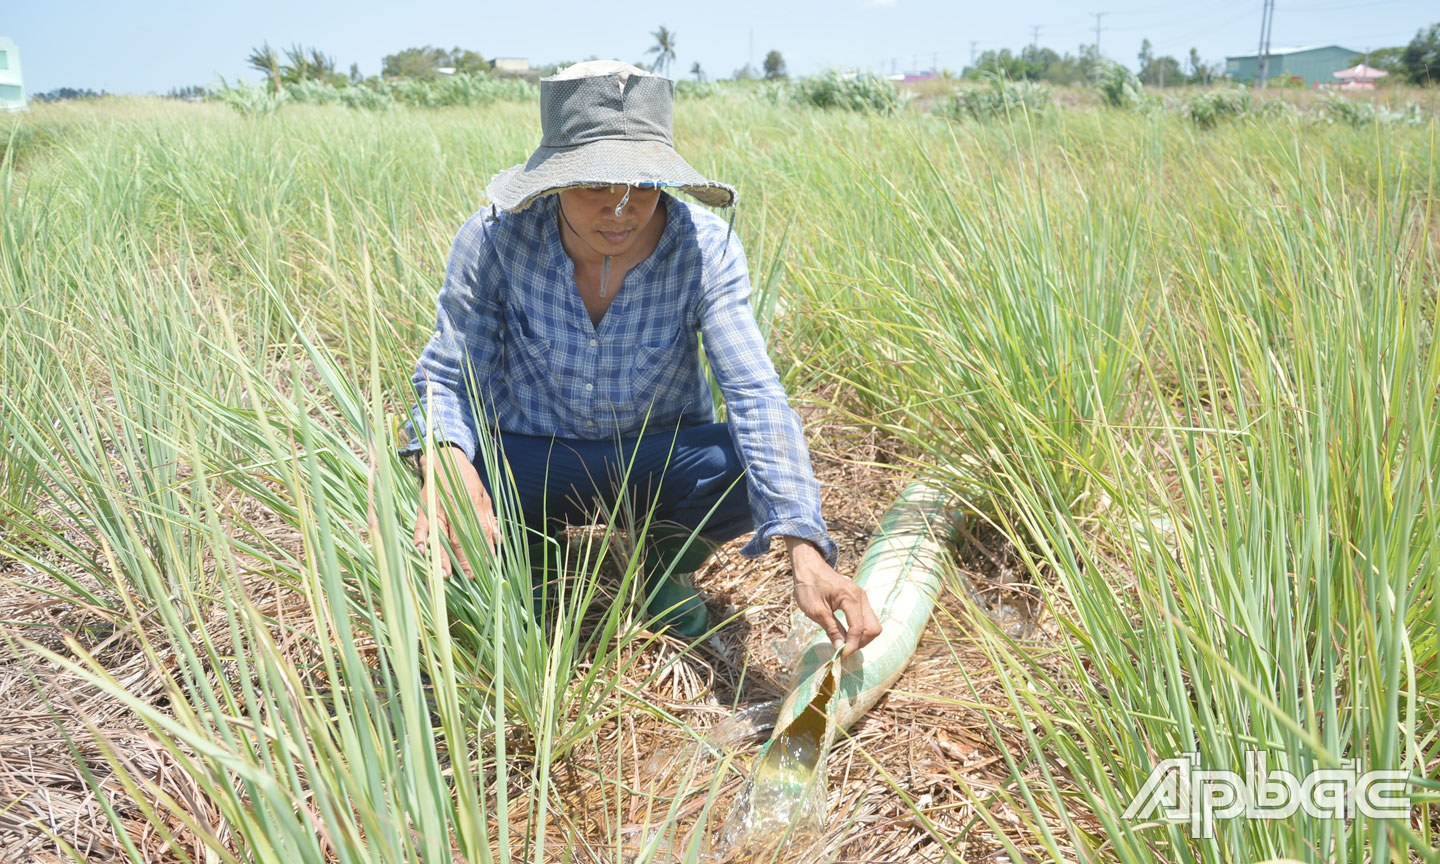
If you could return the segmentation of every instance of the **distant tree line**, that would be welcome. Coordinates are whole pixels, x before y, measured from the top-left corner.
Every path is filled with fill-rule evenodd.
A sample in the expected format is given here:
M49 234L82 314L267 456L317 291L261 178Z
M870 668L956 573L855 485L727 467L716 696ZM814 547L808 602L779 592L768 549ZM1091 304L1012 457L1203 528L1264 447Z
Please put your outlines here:
M386 55L382 61L382 76L386 78L407 78L432 80L444 70L452 72L473 74L489 72L491 64L478 53L458 46L448 51L428 45L420 48L408 48L394 54Z
M1071 85L1093 82L1107 66L1092 45L1081 45L1076 54L1062 53L1032 44L1017 52L1006 49L985 51L963 74L968 78L995 76L1016 81L1045 82L1058 85ZM1367 53L1363 59L1368 65L1390 72L1403 81L1420 86L1440 84L1440 22L1420 29L1408 45L1378 49ZM1222 63L1207 63L1202 60L1197 49L1192 46L1184 63L1172 56L1155 54L1149 38L1142 40L1138 58L1138 81L1154 87L1210 84L1222 78L1224 70Z
M1015 81L1046 82L1059 85L1071 85L1091 80L1100 57L1093 46L1085 45L1080 47L1078 55L1060 54L1050 48L1031 45L1016 53L1007 48L998 50L988 50L982 53L975 64L965 69L963 77L976 78L994 76Z
M1184 67L1175 57L1167 55L1156 56L1148 38L1143 40L1137 57L1139 68L1137 75L1142 84L1158 87L1189 85L1208 85L1223 76L1223 64L1207 64L1200 57L1198 50L1194 46L1190 49L1187 62Z
M173 88L164 95L164 98L188 101L203 101L207 94L207 88L201 85L192 85L189 86Z
M39 102L53 102L65 100L94 100L108 95L105 90L97 91L86 88L61 87L30 96L30 101Z
M433 80L443 74L460 74L483 75L489 72L492 64L475 51L457 46L449 50L430 46L407 48L382 58L381 75L364 78L357 64L351 64L348 74L338 72L335 59L318 48L293 45L281 54L266 43L252 50L246 61L250 67L265 74L271 91L278 93L288 85L310 82L339 87L352 84L378 84L381 78L391 80Z
M1062 86L1091 83L1110 66L1098 53L1093 45L1081 45L1076 54L1061 54L1049 48L1031 44L1015 54L1008 49L986 51L980 55L975 64L964 71L964 78L979 78L993 75L1016 81L1044 82ZM1178 86L1188 84L1208 84L1220 77L1222 70L1221 64L1205 64L1194 47L1190 50L1187 63L1183 65L1173 56L1154 56L1150 40L1141 41L1139 81L1155 86Z

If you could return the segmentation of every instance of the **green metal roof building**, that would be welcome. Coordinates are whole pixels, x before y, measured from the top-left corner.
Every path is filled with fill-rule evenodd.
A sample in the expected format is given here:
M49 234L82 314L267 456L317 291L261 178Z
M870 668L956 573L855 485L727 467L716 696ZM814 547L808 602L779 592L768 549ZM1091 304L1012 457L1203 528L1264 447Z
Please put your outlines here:
M26 104L18 49L9 37L0 37L0 110L23 110Z
M1299 76L1307 87L1313 87L1318 83L1336 83L1333 73L1353 66L1364 54L1336 45L1327 45L1275 50L1269 53L1267 76L1272 82L1278 77ZM1253 83L1256 79L1259 58L1257 54L1226 56L1226 75L1235 82Z

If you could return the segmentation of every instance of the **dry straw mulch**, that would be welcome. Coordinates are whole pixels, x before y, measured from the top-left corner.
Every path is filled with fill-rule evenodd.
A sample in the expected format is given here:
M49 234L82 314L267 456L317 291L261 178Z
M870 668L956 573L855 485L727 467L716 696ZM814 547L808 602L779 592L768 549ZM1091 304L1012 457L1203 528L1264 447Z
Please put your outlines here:
M184 775L168 763L161 748L124 706L53 662L7 641L0 667L0 800L0 862L70 861L66 846L87 861L123 860L122 841L105 812L108 807L118 814L128 841L153 861L179 860L117 780L98 742L125 760L138 776L167 779L178 793L194 793ZM115 632L102 616L57 599L10 584L0 592L0 620L7 622L7 631L66 657L74 644L103 659L111 675L139 698L156 703L164 697L148 661L123 632ZM203 795L194 797L198 809L203 809Z

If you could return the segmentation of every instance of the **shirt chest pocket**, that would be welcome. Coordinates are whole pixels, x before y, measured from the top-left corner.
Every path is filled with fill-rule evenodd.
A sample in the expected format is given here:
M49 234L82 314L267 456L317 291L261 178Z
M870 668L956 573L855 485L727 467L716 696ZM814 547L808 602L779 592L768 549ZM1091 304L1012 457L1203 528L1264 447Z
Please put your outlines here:
M554 348L552 340L535 335L507 309L505 320L504 347L504 375L512 389L533 394L559 395L560 390L559 373L550 366Z
M633 404L642 414L653 404L656 408L675 407L674 403L688 396L694 374L686 350L689 343L680 333L662 344L640 345L634 354L629 393Z

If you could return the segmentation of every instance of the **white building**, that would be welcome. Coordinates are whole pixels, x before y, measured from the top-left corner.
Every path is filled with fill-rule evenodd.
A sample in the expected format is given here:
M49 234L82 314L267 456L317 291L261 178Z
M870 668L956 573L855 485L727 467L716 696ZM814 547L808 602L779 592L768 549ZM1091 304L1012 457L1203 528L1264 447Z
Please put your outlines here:
M0 108L13 111L22 110L26 107L26 102L19 53L13 41L7 37L0 37Z

